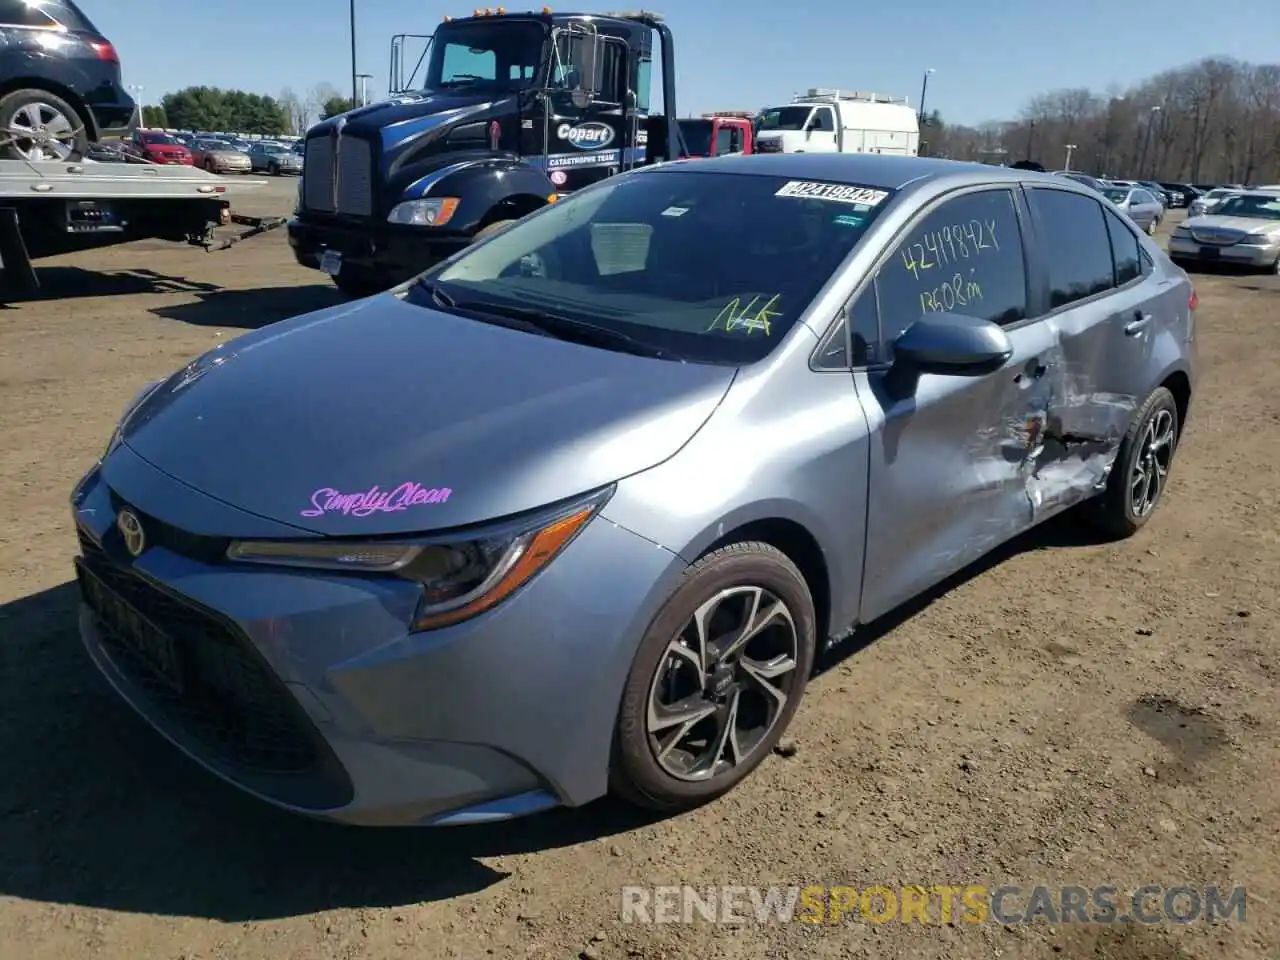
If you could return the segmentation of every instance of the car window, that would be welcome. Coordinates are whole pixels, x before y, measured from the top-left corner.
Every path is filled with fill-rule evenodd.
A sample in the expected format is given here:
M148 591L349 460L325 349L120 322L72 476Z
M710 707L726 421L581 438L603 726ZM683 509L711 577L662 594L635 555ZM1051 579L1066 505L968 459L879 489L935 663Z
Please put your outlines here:
M1154 196L1149 192L1145 190L1136 190L1134 193L1134 203L1139 204L1152 204L1156 202Z
M1114 281L1109 239L1101 205L1091 197L1071 192L1037 187L1029 190L1029 201L1039 220L1045 236L1050 238L1048 262L1050 287L1050 306L1054 309L1086 298L1112 288Z
M1215 211L1217 215L1269 220L1280 220L1280 196L1241 196L1237 195L1224 200Z
M882 342L875 288L873 284L865 287L848 307L843 320L827 342L817 358L816 366L820 369L845 369L878 364L883 358Z
M57 26L57 22L37 6L20 0L0 0L0 24L33 27L42 27L47 28Z
M885 339L891 342L926 312L952 312L1008 325L1027 317L1027 277L1021 233L1012 194L1008 189L993 189L961 196L945 202L914 224L878 272L876 283L881 324Z
M810 122L810 126L815 130L825 132L834 132L835 128L832 111L828 108L819 108L815 112Z
M1121 286L1141 276L1144 270L1140 244L1136 235L1122 220L1118 215L1104 208L1104 218L1109 237L1116 285Z
M551 311L609 328L691 360L746 364L765 357L795 324L889 201L893 191L860 185L658 168L614 177L526 218L425 275L459 304L470 301Z

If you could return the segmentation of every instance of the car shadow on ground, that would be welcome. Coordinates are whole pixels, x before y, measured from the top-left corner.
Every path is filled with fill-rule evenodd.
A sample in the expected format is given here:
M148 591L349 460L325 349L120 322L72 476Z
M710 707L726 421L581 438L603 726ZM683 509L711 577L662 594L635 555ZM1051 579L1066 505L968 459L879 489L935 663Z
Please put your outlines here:
M416 830L345 828L282 813L206 774L136 718L97 674L77 640L77 588L67 584L0 606L0 699L8 721L0 727L0 895L137 913L205 917L228 922L289 917L335 908L393 906L444 899L479 891L507 877L480 859L557 848L632 831L653 822L654 817L607 799L573 811L557 811L504 824ZM1018 552L1099 542L1066 516L1013 541L912 604L859 632L822 670L870 644L949 590Z
M266 287L244 290L227 290L197 291L198 299L194 302L150 308L150 312L159 317L193 325L253 330L296 316L339 304L349 300L334 287L321 283L301 286Z
M37 267L36 272L40 287L33 291L4 291L0 296L5 306L12 308L26 302L149 294L193 293L212 294L222 289L216 285L164 274L147 269L133 269L97 271L70 266Z

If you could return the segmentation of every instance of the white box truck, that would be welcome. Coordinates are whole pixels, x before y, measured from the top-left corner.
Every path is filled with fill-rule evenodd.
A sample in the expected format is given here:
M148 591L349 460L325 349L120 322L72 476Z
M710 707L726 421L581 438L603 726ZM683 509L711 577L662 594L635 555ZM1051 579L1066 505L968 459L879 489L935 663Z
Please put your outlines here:
M788 105L763 108L757 120L756 153L865 153L910 156L919 155L919 127L917 114L908 104L907 98L895 98L868 92L813 88L806 95L794 97Z

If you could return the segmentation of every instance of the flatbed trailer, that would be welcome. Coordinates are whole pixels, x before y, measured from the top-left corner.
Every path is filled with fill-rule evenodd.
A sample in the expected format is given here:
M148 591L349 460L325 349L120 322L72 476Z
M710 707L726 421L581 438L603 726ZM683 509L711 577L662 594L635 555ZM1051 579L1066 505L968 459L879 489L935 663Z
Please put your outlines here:
M35 291L40 285L31 262L60 254L146 239L160 239L220 250L248 236L283 226L285 218L249 218L231 214L231 197L266 185L267 181L217 176L196 167L126 162L0 160L0 285L6 293ZM243 233L219 242L213 239L213 229L232 223L250 228Z

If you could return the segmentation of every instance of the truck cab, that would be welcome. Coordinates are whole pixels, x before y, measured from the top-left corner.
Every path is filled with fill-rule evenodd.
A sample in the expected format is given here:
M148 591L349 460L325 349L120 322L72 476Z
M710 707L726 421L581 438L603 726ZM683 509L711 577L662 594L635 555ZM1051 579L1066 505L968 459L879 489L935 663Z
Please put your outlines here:
M392 97L323 121L307 132L297 208L287 228L297 262L327 272L342 291L360 297L394 285L565 194L639 165L678 159L681 149L676 117L673 38L659 16L647 12L600 15L543 11L507 14L501 7L463 18L444 18L406 81L401 76L407 34L392 39ZM660 56L663 97L662 109L652 112L648 98L656 45Z
M746 113L711 113L698 118L686 118L678 121L684 144L686 157L713 157L731 154L749 154L754 152L754 134L751 115Z
M868 92L813 88L805 95L794 97L790 104L762 109L756 123L756 153L869 153L908 156L918 156L919 142L918 116L905 97L898 98Z

